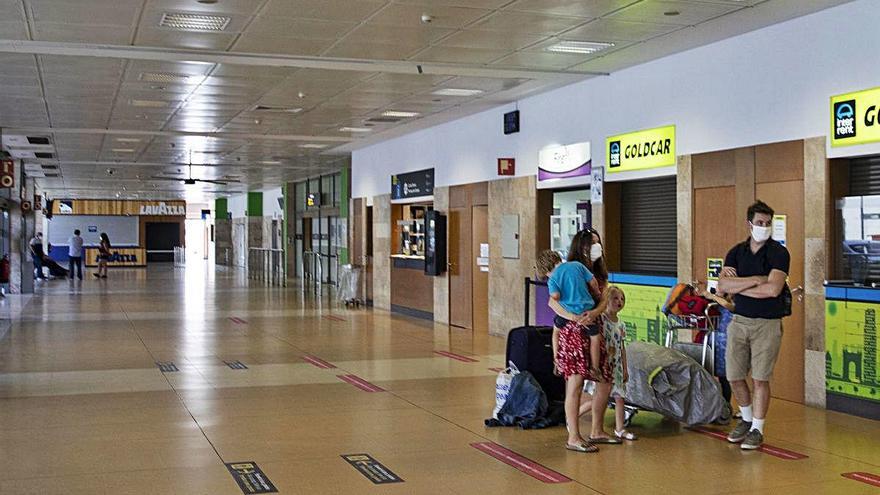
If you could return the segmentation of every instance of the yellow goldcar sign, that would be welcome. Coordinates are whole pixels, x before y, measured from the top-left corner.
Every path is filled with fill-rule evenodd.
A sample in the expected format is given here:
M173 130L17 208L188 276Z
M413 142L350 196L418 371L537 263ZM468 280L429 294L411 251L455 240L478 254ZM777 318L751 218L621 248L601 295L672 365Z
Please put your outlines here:
M880 141L880 87L831 97L831 145L835 147L862 144Z
M613 173L647 169L676 165L675 134L675 126L671 125L613 136L606 139L606 173Z

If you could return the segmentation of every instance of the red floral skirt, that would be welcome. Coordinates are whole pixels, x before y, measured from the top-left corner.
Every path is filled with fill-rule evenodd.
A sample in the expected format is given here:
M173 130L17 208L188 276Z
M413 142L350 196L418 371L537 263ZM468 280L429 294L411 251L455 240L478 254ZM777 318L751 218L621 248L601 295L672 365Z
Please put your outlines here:
M572 375L581 375L587 380L604 382L611 381L612 374L607 362L607 353L603 337L598 339L600 347L600 359L599 368L601 376L596 376L590 372L589 338L587 328L570 320L564 327L560 329L558 346L557 365L559 371L566 379Z

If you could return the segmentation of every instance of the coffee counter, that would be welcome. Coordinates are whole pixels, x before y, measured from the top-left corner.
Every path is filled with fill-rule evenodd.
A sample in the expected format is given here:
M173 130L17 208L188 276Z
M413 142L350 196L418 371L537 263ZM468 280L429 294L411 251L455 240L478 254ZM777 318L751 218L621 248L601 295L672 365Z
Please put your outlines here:
M391 255L391 311L400 313L420 318L433 320L433 278L424 273L425 260L423 256Z

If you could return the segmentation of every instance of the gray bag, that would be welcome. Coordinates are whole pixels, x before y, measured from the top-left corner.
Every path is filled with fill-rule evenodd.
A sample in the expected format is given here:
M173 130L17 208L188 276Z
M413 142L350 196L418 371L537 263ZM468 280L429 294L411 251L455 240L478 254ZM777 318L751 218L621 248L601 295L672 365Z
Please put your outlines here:
M710 423L729 417L729 406L724 399L718 382L696 361L676 350L645 342L631 342L626 348L629 379L626 389L626 402L641 409L653 411L691 426Z

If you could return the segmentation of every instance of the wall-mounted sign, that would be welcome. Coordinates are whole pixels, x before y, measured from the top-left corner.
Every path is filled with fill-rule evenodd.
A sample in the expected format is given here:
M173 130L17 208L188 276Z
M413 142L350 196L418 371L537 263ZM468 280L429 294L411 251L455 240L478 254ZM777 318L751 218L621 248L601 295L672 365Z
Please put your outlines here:
M515 176L515 158L498 158L498 176Z
M604 167L597 167L592 169L591 174L591 203L596 204L601 204L603 201L604 179Z
M835 147L869 143L880 141L880 91L880 87L871 89L839 95L831 97L831 145Z
M140 201L118 200L61 200L52 202L52 215L99 215L112 216L116 215L131 216L141 215L158 216L186 216L186 202L177 200L169 201Z
M504 134L507 135L514 133L518 133L520 129L520 114L519 110L515 110L504 114Z
M774 215L772 222L772 238L784 246L786 245L787 235L787 215Z
M401 174L391 176L391 200L397 200L419 197L432 196L434 187L434 168Z
M320 199L320 194L316 193L309 193L306 197L306 207L314 207L322 205Z
M110 258L108 261L108 266L146 266L146 253L145 248L112 248ZM85 266L98 266L98 260L99 250L96 248L86 248Z
M648 169L676 165L675 125L666 126L613 136L606 139L606 173L612 173Z
M93 233L97 233L98 231L98 230L97 226L88 226L88 232Z
M0 187L7 188L12 188L14 185L14 161L6 159L7 160L0 160Z
M591 149L589 141L570 145L546 147L539 151L538 164L538 182L553 181L572 178L582 177L584 185L588 183L591 170Z
M720 258L707 258L707 288L710 290L717 289L720 276L723 266L724 260Z

